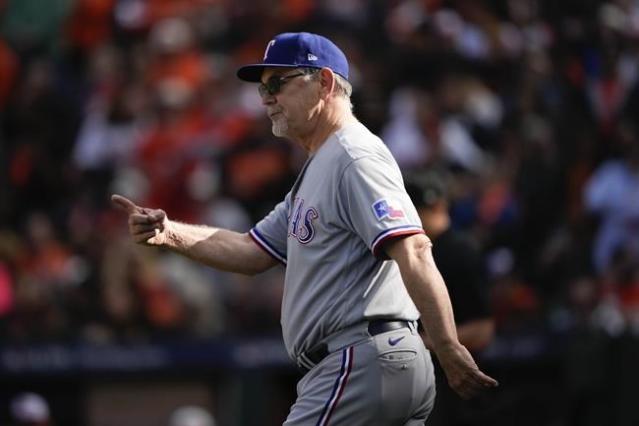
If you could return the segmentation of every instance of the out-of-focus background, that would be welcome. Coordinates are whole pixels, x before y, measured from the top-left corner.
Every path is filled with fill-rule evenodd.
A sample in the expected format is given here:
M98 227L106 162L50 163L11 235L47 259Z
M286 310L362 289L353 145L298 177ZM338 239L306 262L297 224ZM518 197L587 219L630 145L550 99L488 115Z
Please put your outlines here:
M142 205L165 209L170 218L246 231L286 194L305 154L271 135L255 86L238 81L234 74L238 65L262 60L264 45L278 32L307 30L333 38L350 59L355 111L360 120L383 138L405 171L442 167L450 174L452 226L469 234L479 245L489 284L485 290L496 322L496 337L488 348L476 355L481 366L501 382L499 390L468 404L467 425L639 425L636 384L639 380L639 6L638 0L392 0L0 0L0 424L59 425L281 425L295 396L296 369L286 357L280 340L279 315L283 268L250 278L214 271L160 250L132 245L123 215L110 207L109 194L120 192Z

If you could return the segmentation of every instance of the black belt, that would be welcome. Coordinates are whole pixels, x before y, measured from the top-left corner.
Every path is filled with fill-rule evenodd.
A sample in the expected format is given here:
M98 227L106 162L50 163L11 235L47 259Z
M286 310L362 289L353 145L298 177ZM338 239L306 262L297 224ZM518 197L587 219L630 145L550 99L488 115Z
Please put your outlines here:
M300 368L306 372L315 365L319 364L323 359L329 355L328 346L326 343L320 343L302 354L300 357ZM368 325L368 333L372 336L378 335L387 332L410 327L411 322L402 320L380 320L371 320Z

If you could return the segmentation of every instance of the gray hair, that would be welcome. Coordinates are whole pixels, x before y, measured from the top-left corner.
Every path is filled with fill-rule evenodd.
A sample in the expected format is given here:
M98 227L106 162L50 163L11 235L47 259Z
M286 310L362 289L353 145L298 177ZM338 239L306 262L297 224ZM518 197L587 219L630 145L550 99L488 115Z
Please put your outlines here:
M350 96L351 98L353 88L350 82L340 75L334 72L336 79L336 88L339 95L345 98L349 101L350 106L351 110L353 107L351 102L350 104ZM312 76L316 79L318 74L319 74L320 68L306 67L299 68L303 73Z

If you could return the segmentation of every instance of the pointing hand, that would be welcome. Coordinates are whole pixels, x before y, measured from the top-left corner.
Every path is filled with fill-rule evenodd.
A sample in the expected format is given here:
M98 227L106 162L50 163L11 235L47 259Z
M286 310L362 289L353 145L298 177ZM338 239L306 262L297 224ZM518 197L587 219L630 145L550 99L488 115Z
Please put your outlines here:
M136 243L151 245L160 245L164 244L166 237L165 231L169 221L164 211L160 209L151 209L138 206L130 200L120 195L115 194L110 198L114 206L128 214L128 219L129 231L131 235Z

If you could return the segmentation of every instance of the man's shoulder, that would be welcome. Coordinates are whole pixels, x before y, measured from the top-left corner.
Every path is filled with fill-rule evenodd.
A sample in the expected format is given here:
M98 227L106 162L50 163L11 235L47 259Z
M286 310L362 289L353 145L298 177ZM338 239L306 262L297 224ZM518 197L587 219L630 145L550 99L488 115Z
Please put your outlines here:
M362 124L358 122L345 127L336 133L333 146L335 155L340 157L349 162L358 160L367 157L388 159L392 159L390 152L379 137L374 134Z

